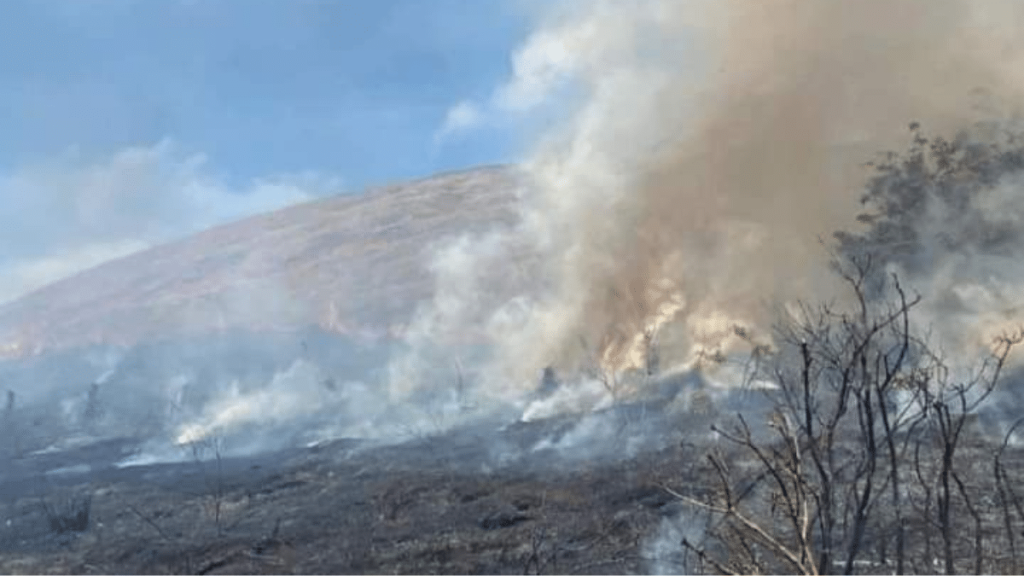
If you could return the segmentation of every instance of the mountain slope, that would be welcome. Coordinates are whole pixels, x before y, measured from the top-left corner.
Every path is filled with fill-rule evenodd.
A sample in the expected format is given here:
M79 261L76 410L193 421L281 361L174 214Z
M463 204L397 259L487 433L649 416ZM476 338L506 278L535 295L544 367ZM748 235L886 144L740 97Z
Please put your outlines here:
M227 329L286 330L314 324L336 331L384 331L407 320L415 305L432 291L428 250L433 242L465 232L484 230L514 221L517 176L510 167L485 167L369 190L365 194L321 199L204 231L192 236L104 264L48 286L0 307L0 353L10 358L93 344L131 345L138 342Z

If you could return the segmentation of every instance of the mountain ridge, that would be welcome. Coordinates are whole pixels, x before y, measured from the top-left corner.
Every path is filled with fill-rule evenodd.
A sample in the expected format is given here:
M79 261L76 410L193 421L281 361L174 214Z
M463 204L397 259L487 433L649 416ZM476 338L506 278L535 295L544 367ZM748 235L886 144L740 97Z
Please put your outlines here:
M313 324L334 331L365 330L388 331L407 321L417 303L430 296L432 279L425 264L429 245L446 238L513 224L516 219L515 199L522 180L514 165L487 165L368 188L360 193L321 198L221 225L95 266L0 305L0 357L16 358L55 350L100 344L129 345L160 336L219 331L240 327L256 330L298 329Z

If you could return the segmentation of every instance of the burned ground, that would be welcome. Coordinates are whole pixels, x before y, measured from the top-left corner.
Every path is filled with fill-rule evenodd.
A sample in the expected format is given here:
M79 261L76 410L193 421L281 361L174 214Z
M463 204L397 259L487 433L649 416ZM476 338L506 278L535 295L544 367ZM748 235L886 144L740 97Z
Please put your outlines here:
M695 441L679 442L629 458L570 461L530 447L565 424L551 421L515 424L494 435L466 428L397 445L372 447L351 440L245 458L216 458L118 469L110 465L131 448L113 441L75 451L24 458L16 481L7 474L0 506L0 572L9 573L647 573L657 570L680 572L699 568L696 558L679 544L687 523L701 525L708 520L668 491L697 498L715 491L717 479L704 457L710 449L724 450L735 465L743 465L743 453L701 438L707 419L687 425ZM989 495L975 501L987 525L985 572L1008 572L1012 565L1001 530L1000 507L989 470L996 444L973 434L959 461L970 469L971 493ZM892 555L890 534L868 533L861 572L877 572ZM958 507L958 571L971 572L973 536L970 514ZM929 511L915 509L908 519L911 530L932 530ZM1011 448L1004 456L1004 466L1017 477L1024 462L1024 452ZM524 450L500 464L494 454L495 441ZM918 559L938 550L911 549L907 555ZM64 464L62 474L32 472ZM912 572L935 571L936 566L914 564ZM84 459L92 462L92 472L75 471ZM86 520L78 526L73 522L85 509Z
M653 560L645 556L645 541L665 518L671 517L679 507L660 485L679 486L700 459L693 446L674 445L629 459L570 462L530 449L536 437L550 434L559 423L538 422L512 425L496 435L463 429L394 446L372 448L348 441L248 458L227 458L116 469L108 464L122 456L126 447L113 442L90 448L91 454L72 451L59 458L47 455L26 458L17 477L3 484L0 572L13 573L645 573ZM503 465L495 459L494 440L526 450ZM87 524L63 527L54 520L77 514L87 505ZM94 469L86 474L71 468L90 458ZM58 464L66 468L63 474L32 473Z

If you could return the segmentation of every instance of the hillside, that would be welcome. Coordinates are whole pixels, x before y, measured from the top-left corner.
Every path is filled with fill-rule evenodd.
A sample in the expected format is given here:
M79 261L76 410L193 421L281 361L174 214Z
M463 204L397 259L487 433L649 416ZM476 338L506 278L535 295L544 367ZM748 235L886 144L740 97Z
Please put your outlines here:
M429 245L443 238L514 221L516 177L509 167L485 167L372 189L360 194L325 198L215 228L102 265L50 285L0 307L0 351L8 358L97 344L131 345L143 341L232 329L255 330L287 330L314 324L334 332L387 331L407 320L416 303L431 293L431 279L427 269Z

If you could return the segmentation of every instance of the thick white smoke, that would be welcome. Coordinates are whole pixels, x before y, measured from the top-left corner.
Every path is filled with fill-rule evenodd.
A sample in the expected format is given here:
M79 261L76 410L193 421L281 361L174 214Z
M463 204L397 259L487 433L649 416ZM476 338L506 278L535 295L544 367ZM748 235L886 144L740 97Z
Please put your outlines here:
M891 268L925 296L916 317L920 332L933 334L935 342L952 361L967 364L978 360L979 345L992 342L1001 335L1011 334L1024 325L1024 269L1016 256L1024 249L1024 207L1020 204L1024 189L1024 176L1020 166L998 167L1006 171L993 187L971 190L970 200L965 206L955 207L936 199L929 203L926 211L914 221L914 232L923 246L922 257L926 262L920 267L894 264ZM1022 358L1019 348L1010 355L1011 366L1017 364Z
M437 268L437 297L419 316L410 354L397 360L396 368L457 353L451 337L484 338L490 353L480 367L478 392L493 400L517 399L545 365L574 370L595 362L609 372L642 366L645 335L658 339L663 365L687 365L706 352L728 354L746 344L733 328L740 325L756 339L765 337L772 302L842 298L845 294L827 272L827 253L818 240L855 224L857 201L868 173L861 165L879 151L904 148L911 120L943 134L966 128L978 121L1011 114L1023 86L1024 41L1012 32L1022 21L1024 7L1014 2L827 2L769 1L677 2L673 0L603 1L559 3L513 57L513 77L479 108L488 113L520 114L542 105L553 93L567 99L570 113L545 133L523 165L528 183L522 198L522 221L516 229L457 244L441 259L450 265ZM533 281L510 294L487 291L519 253L536 256ZM436 372L406 369L394 398L408 398L409 390L437 386Z
M300 421L303 437L357 436L378 439L430 433L507 407L524 421L604 408L649 381L628 371L644 367L648 344L656 342L662 371L692 367L702 356L728 356L767 339L773 305L795 300L840 300L849 294L828 273L828 253L819 241L855 224L859 197L870 173L861 164L880 150L906 148L908 122L921 122L932 133L948 134L1016 111L1009 107L1024 84L1019 72L1024 46L1011 32L1024 11L1014 3L857 2L699 2L602 0L558 3L513 57L513 77L475 110L482 114L525 114L557 98L567 114L542 135L521 166L520 220L517 225L444 243L429 250L436 291L405 332L405 347L391 359L380 390L372 383L345 383L329 391L312 365L301 362L254 387L229 388L174 428L175 440L184 443L259 429L281 431ZM970 353L997 331L1018 320L1021 268L968 242L965 249L939 249L950 219L938 213L916 221L925 243L938 256L922 271L900 270L925 297L921 317L948 346ZM1011 174L974 203L984 225L1018 226L1019 177ZM553 365L571 384L544 396L535 392L541 369ZM596 418L547 448L565 450L604 425ZM704 380L729 384L743 379L743 370L730 366Z

